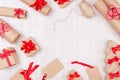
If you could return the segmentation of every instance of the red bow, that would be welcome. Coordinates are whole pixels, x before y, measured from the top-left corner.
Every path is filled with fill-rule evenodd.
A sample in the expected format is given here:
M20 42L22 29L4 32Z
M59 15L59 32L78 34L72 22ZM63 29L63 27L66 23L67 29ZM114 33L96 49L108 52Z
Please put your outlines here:
M32 69L33 63L32 61L29 65L28 70L24 70L21 72L19 73L23 75L25 79L23 80L32 80L30 77L30 76L39 66L40 65L35 65Z
M30 7L35 7L35 8L37 11L42 9L43 7L43 6L47 5L47 2L44 0L36 0L32 5L31 3Z
M29 42L23 41L22 40L23 46L22 45L21 50L26 50L23 52L27 53L29 53L33 50L36 50L36 46L35 48L36 44L33 43L32 40L27 41Z
M16 16L18 18L20 18L22 14L23 16L24 14L24 10L20 9L22 8L17 8L15 9L14 10L15 14L13 15Z
M69 75L69 79L67 80L74 80L74 78L77 78L81 76L76 72L74 72L74 73Z
M62 5L63 3L71 1L69 0L54 0L54 2L58 1L58 4Z
M117 73L109 73L109 75L110 79L114 79L115 77L118 78L120 77L120 72L115 72Z
M11 63L8 57L9 56L11 56L11 54L17 52L14 50L3 49L2 52L4 53L0 53L0 58L2 59L6 58L6 60L9 66L11 66Z
M115 47L112 47L112 51L115 55L116 53L116 51L120 51L120 45L119 45Z
M10 30L10 26L8 24L0 23L0 35L3 39L5 36L5 32L8 32Z
M114 62L118 62L119 60L119 58L115 56L114 58L110 59L109 58L107 63L109 64L112 64Z

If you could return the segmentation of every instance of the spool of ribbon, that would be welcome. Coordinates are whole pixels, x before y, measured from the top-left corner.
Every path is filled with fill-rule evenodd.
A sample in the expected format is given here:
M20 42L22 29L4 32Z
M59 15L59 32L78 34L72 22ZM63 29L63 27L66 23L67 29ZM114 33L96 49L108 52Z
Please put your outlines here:
M35 7L35 11L36 9L37 11L42 9L46 4L47 6L47 2L44 0L36 0L32 5L31 3L30 7Z
M75 72L72 74L70 74L68 80L75 80L73 79L77 78L81 76L77 73L79 72Z
M58 4L61 5L65 3L65 2L69 2L71 0L54 0L54 2L58 1Z
M7 62L9 66L13 66L12 65L9 59L9 56L12 56L10 55L16 52L17 51L13 50L3 49L2 52L4 53L0 53L0 58L2 59L6 59Z
M120 72L115 72L117 73L109 73L109 75L110 79L119 78L120 78Z
M112 47L112 51L115 55L117 51L120 51L120 45L115 46L117 47Z
M25 11L20 8L16 8L15 10L14 8L14 13L15 11L14 16L17 16L15 17L20 18L22 14L23 16L25 13L23 12Z
M29 65L28 69L27 70L23 70L23 71L19 73L22 74L24 76L24 80L32 80L30 76L39 66L40 65L35 65L33 68L33 63L32 61Z

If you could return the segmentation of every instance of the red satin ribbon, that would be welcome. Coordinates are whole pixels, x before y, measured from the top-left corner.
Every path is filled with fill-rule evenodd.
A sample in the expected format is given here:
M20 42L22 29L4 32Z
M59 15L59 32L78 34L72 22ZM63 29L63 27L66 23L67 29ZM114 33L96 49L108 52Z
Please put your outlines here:
M15 53L17 51L13 50L3 49L2 52L4 53L0 53L0 58L3 59L5 58L9 66L13 66L12 65L8 57L12 55L11 54Z
M120 51L120 45L119 45L115 47L112 47L112 51L115 55L117 51Z
M77 78L81 76L76 72L72 73L74 74L70 74L68 80L75 80L73 79Z
M54 0L54 2L58 1L58 4L61 5L65 3L65 2L69 2L71 0Z
M39 65L36 65L33 67L33 62L32 62L29 64L28 70L24 70L22 72L19 73L22 74L24 76L24 80L32 80L30 76L39 67ZM33 67L33 68L32 67Z
M36 0L32 5L31 3L30 7L35 7L35 11L36 9L37 11L42 9L46 4L47 6L47 2L44 0Z
M117 73L109 73L109 75L110 79L119 78L120 78L120 72L115 72Z
M119 59L116 55L114 58L110 59L109 58L107 63L109 64L112 64L114 62L118 62L119 60Z
M29 53L34 50L36 50L36 44L33 43L32 40L27 41L29 42L25 41L22 41L23 45L21 48L22 51L23 49L25 53Z
M14 10L15 14L13 15L16 16L18 18L20 18L22 14L23 16L24 14L24 10L20 9L22 8L17 8L15 9Z

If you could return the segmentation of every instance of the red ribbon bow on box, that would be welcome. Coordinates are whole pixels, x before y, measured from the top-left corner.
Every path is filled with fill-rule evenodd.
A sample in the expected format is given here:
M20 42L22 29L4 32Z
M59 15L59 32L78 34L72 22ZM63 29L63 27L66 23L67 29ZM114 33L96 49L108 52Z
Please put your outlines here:
M27 41L29 42L25 41L22 41L23 45L21 48L21 50L25 50L25 53L29 53L34 50L36 50L36 44L33 43L32 40Z
M18 18L20 18L22 14L23 16L24 14L24 10L20 9L22 8L17 8L15 9L14 10L15 14L13 15L16 16Z
M0 23L0 35L3 39L5 36L5 32L8 32L10 30L10 26L8 24L4 23Z
M44 0L37 0L32 4L31 3L30 7L35 7L35 11L36 9L37 11L42 9L43 7L43 6L47 5L47 2Z
M118 62L119 60L119 59L116 55L114 58L110 59L109 58L107 63L109 64L112 64L114 62Z
M11 54L15 53L17 51L13 50L3 49L3 51L2 49L3 53L0 53L0 58L3 59L5 58L9 66L11 66L11 63L8 57L12 55Z
M120 45L119 45L115 47L112 47L112 51L115 55L117 51L120 51Z
M58 4L61 5L65 3L65 2L69 2L71 0L54 0L54 2L58 1Z
M29 64L28 70L24 70L22 72L19 73L23 75L25 79L24 80L33 80L30 78L30 76L39 67L39 65L36 65L33 67L33 62L32 62ZM33 68L32 67L33 67Z
M110 79L114 79L116 76L116 78L120 78L120 72L115 72L117 73L109 73L109 75Z
M76 72L72 73L74 74L70 74L68 80L74 80L74 78L77 78L81 76Z

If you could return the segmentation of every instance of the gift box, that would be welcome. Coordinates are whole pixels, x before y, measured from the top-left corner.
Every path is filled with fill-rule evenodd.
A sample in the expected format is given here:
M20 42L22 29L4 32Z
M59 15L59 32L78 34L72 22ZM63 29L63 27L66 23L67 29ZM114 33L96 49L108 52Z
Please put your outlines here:
M54 2L56 2L58 4L60 8L64 8L68 6L73 0L54 0Z
M44 15L48 15L51 10L51 8L45 0L20 0L29 6L33 8L37 11L43 14Z
M25 55L29 57L32 56L39 51L40 47L35 40L31 37L29 37L29 38L23 41L22 42L20 48L23 52L24 50L24 53L27 54Z
M18 71L10 80L33 80L30 76L39 66L40 65L35 65L33 68L33 63L32 61L29 65L28 69L26 70L22 68L19 70Z
M3 38L8 41L8 42L13 43L19 38L20 34L7 23L1 19L0 20L0 34L1 38Z
M11 47L7 48L6 48L0 51L0 69L3 69L14 65L18 63L18 58L17 58L15 49Z
M16 8L4 7L0 7L0 16L14 17L17 18L21 19L26 17L26 11L20 8Z

